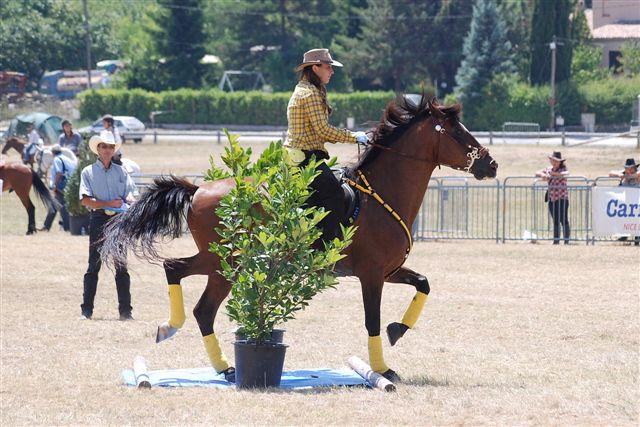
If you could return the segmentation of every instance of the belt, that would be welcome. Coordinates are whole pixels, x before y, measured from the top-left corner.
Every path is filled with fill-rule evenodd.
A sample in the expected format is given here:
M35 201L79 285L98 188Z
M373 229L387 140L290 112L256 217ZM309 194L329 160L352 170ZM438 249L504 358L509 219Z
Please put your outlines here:
M91 211L92 215L94 213L103 215L108 216L112 216L118 214L115 212L110 210L100 209L95 209Z

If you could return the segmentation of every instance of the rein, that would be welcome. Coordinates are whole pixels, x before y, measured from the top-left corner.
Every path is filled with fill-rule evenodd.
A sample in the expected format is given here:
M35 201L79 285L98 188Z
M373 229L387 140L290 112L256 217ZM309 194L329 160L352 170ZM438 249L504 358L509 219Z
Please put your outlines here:
M361 185L349 178L344 179L348 184L358 190L373 197L380 205L384 207L401 226L405 232L408 242L408 246L405 252L404 258L401 264L384 277L386 280L399 270L407 259L413 244L411 233L403 219L400 216L370 185L362 171L357 170L358 175L364 186ZM474 147L468 144L463 144L470 150L466 155L468 159L466 168L453 168L469 172L476 160L482 158L487 154L487 150L482 147ZM375 143L368 143L369 146L375 147L414 161L432 163L433 159L415 157L389 147ZM434 128L438 135L435 151L435 164L440 167L439 155L441 140L441 135L446 133L444 126L437 122ZM461 144L457 139L451 136L454 141Z
M361 170L357 170L358 176L362 180L364 187L360 185L356 182L346 177L346 182L351 186L364 193L370 195L392 215L394 219L396 219L405 232L409 243L404 256L403 262L389 274L385 276L385 280L391 276L401 268L407 258L412 247L413 241L409 230L406 224L397 212L387 203L384 200L372 187Z
M468 144L464 144L466 148L470 150L466 155L468 159L467 166L463 168L453 167L455 169L464 171L470 173L472 167L476 160L483 158L486 155L487 151L484 147L475 147ZM383 145L372 142L368 144L369 146L381 149L402 157L415 161L422 162L431 162L434 160L427 158L421 158L413 156ZM439 159L440 144L441 140L440 136L447 133L445 129L440 123L436 123L435 130L438 134L438 139L435 151L435 163L439 168L440 164ZM457 139L451 136L452 139L458 143L461 144Z

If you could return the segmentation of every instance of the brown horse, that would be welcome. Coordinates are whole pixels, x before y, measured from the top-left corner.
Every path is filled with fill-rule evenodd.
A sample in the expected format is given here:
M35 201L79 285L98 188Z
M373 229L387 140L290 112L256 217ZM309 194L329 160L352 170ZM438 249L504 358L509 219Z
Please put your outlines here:
M384 282L409 284L415 287L417 292L401 321L388 324L387 333L392 346L416 322L429 292L427 277L402 266L411 246L411 237L409 232L421 206L431 174L436 166L443 165L472 173L477 179L496 176L497 165L488 153L459 121L460 105L444 107L435 101L422 99L418 106L402 98L389 104L378 127L373 132L372 145L365 151L360 161L348 170L353 184L362 191L360 213L355 223L358 228L352 244L338 267L342 273L359 277L361 283L365 313L365 324L369 337L369 359L373 369L392 379L397 379L396 373L384 363L380 333L380 307ZM230 290L230 284L219 274L220 260L209 251L209 243L220 239L215 230L220 220L214 213L221 199L234 185L231 179L205 183L199 187L183 179L171 177L158 179L132 208L112 221L107 229L102 255L105 262L125 262L126 253L131 247L136 254L150 260L160 260L154 246L158 238L175 237L181 235L184 216L199 251L196 255L187 258L163 260L169 288L171 310L169 320L158 327L157 342L170 337L181 327L185 319L180 282L182 278L193 275L207 275L208 281L205 290L193 311L201 332L212 364L216 370L232 379L233 371L222 354L213 330L214 317ZM396 216L389 213L391 207Z
M27 235L33 234L36 230L35 221L35 205L31 202L29 194L32 185L38 196L48 209L59 208L58 204L52 197L50 192L47 187L39 177L36 172L31 170L28 166L17 163L0 163L0 178L3 182L2 187L2 191L13 190L20 199L28 214L28 226Z
M2 154L6 154L10 149L13 149L19 153L21 158L25 147L27 142L16 136L12 136L7 139L4 146L2 150Z

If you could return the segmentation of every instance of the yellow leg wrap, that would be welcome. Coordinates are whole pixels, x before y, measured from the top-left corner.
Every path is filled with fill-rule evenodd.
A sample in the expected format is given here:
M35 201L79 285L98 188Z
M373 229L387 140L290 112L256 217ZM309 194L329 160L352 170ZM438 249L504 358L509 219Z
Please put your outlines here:
M169 285L170 312L169 325L175 328L181 328L184 323L186 318L184 308L184 303L183 298L182 289L181 285Z
M214 368L217 372L221 372L229 368L228 362L221 349L215 333L211 334L203 337L204 344L211 363Z
M416 294L411 302L404 315L402 319L402 323L410 328L413 328L417 321L419 317L427 299L427 294L420 292L416 292Z
M368 337L368 343L369 359L371 367L375 372L382 373L386 372L389 369L384 360L381 337L379 336Z

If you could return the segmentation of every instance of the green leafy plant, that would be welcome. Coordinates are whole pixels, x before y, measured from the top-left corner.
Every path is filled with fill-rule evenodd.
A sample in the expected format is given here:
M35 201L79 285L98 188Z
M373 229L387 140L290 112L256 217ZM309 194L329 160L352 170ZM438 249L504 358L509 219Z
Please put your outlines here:
M232 284L231 297L227 304L228 315L240 328L249 340L260 342L268 339L275 325L294 318L295 312L305 308L316 294L337 284L333 271L335 264L345 256L341 253L350 245L355 230L352 226L342 228L343 238L325 242L324 250L313 250L312 245L322 234L317 225L327 213L321 208L304 206L310 193L309 185L316 176L315 160L302 169L292 165L281 141L271 143L254 164L250 162L251 150L240 147L237 137L227 134L230 144L222 158L235 180L235 188L222 199L216 212L222 221L217 231L221 238L220 243L212 242L209 249L221 258L221 274ZM213 165L207 176L219 178L232 175Z
M78 146L78 162L77 167L68 179L68 182L64 190L64 196L67 209L70 215L77 216L88 214L88 210L80 203L79 196L79 192L81 173L84 168L96 161L96 155L90 150L85 140Z

